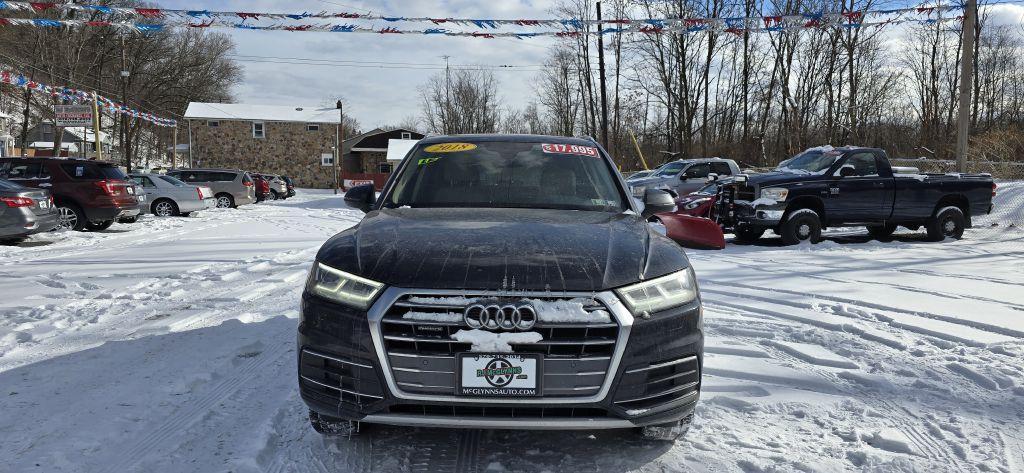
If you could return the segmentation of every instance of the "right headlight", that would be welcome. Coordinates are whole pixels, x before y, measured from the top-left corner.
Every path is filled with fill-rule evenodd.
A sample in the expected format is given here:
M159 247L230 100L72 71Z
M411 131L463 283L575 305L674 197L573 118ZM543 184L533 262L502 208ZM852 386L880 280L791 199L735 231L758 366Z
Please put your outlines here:
M317 262L314 265L307 283L307 290L314 294L336 302L360 309L367 309L373 300L383 288L384 284L354 275Z
M681 271L615 290L627 307L635 315L657 312L686 304L697 298L697 289L695 275L691 267Z
M788 189L782 188L763 188L760 193L760 198L768 199L778 201L776 202L781 202L785 201L788 196Z

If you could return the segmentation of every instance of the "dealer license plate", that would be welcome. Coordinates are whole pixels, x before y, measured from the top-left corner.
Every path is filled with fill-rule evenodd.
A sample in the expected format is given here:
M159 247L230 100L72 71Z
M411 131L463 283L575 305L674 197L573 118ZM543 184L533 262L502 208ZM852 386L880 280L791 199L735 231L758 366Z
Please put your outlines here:
M541 355L501 353L464 353L459 355L459 380L455 394L469 396L524 397L540 395Z
M142 194L138 194L137 198L139 202L143 202L146 201L146 196Z
M46 200L42 200L38 201L38 207L41 209L48 209L49 207L49 202Z

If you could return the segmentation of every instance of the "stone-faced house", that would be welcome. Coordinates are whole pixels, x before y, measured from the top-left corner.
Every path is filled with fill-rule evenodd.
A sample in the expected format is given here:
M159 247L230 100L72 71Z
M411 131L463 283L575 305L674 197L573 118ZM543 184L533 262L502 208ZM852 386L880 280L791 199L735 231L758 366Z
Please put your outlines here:
M334 188L336 171L339 185L348 180L371 180L383 182L391 170L386 159L388 139L422 139L423 135L410 130L375 130L352 137L343 137L343 161L336 163L334 157L338 138L339 110L334 108L208 103L190 103L185 115L188 125L189 152L184 159L194 168L207 167L240 169L286 175L292 178L298 187L319 188Z

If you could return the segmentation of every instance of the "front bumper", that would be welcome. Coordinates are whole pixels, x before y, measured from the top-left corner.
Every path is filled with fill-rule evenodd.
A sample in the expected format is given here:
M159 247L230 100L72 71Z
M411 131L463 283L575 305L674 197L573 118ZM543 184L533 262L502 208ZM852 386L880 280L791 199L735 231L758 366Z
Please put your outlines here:
M782 202L767 205L763 204L754 205L748 202L735 202L731 208L725 210L729 216L724 220L731 223L726 228L733 229L742 225L763 228L774 228L780 223L785 213L786 203Z
M634 319L611 292L597 294L619 324L619 339L600 389L595 395L576 397L542 395L531 398L477 398L443 394L424 394L404 391L397 385L381 340L379 322L383 314L404 291L392 287L384 293L369 312L362 312L332 303L308 294L303 295L298 338L298 368L300 392L309 407L327 417L395 425L517 429L583 429L626 428L677 421L691 414L699 397L703 353L702 310L699 301L657 314L649 319Z

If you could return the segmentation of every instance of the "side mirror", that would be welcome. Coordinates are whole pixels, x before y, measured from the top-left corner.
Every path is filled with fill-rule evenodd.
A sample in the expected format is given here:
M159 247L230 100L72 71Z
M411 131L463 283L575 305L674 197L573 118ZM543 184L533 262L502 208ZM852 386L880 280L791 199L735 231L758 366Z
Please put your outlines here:
M657 213L666 212L671 212L676 210L675 202L671 194L663 190L657 189L647 189L644 198L644 209L641 216L646 219Z
M716 173L709 173L707 180L707 182L711 182L716 181L719 179L719 175Z
M847 164L842 166L839 171L839 175L842 177L848 177L853 176L857 173L854 167L855 166Z
M375 194L375 186L372 184L364 184L352 188L347 191L344 196L345 204L351 208L358 209L365 213L370 211L376 199Z

